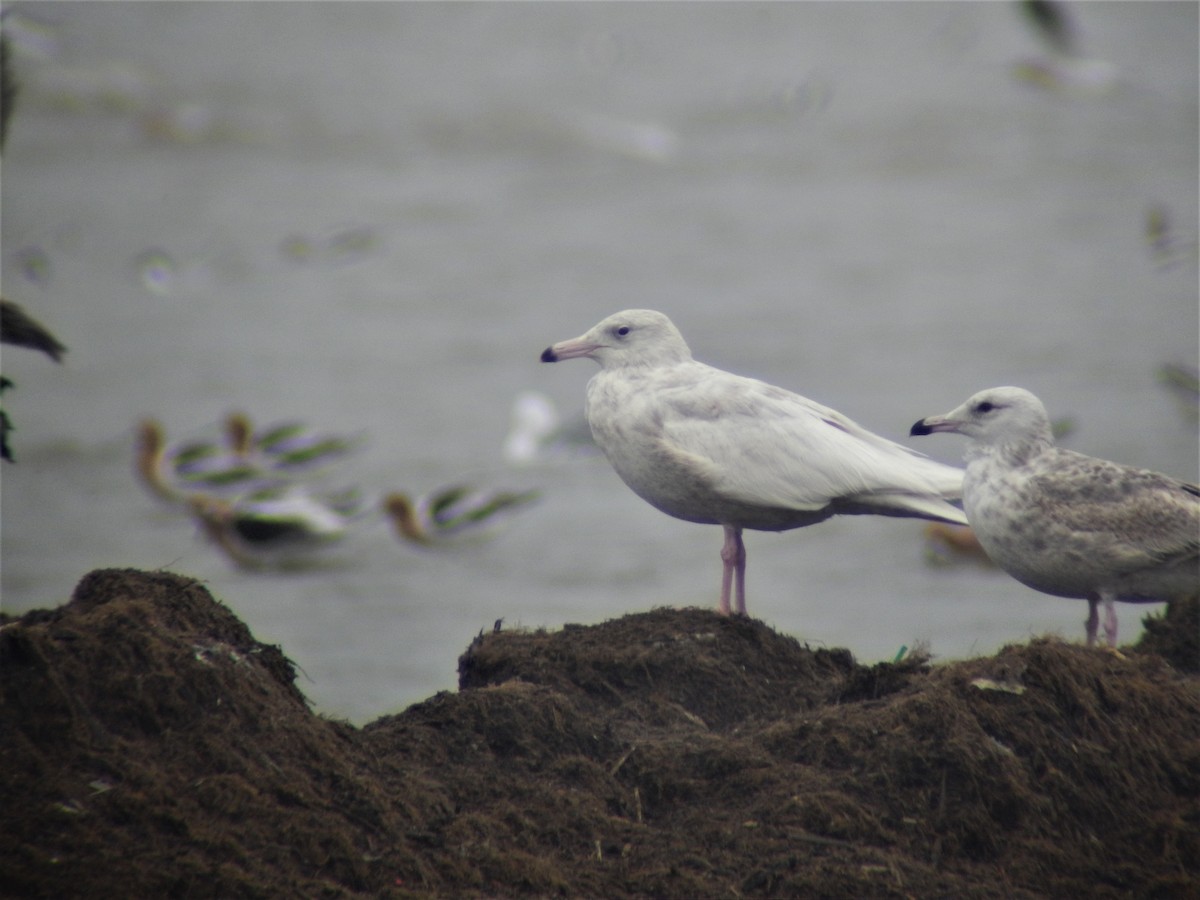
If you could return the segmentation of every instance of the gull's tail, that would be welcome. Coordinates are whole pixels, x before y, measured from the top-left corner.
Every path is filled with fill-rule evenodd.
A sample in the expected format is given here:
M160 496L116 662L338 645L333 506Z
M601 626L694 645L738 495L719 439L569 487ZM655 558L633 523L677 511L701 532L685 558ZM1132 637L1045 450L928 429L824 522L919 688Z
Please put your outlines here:
M913 488L911 480L908 487L897 487L866 492L845 498L837 504L838 512L844 514L869 514L917 518L962 525L968 524L965 513L950 501L962 500L964 470L923 457L912 457L910 464L921 488Z
M840 501L836 504L836 511L840 514L867 514L926 519L953 524L968 525L967 518L961 509L949 502L936 496L911 494L901 492L893 493L881 492L868 495L861 495Z

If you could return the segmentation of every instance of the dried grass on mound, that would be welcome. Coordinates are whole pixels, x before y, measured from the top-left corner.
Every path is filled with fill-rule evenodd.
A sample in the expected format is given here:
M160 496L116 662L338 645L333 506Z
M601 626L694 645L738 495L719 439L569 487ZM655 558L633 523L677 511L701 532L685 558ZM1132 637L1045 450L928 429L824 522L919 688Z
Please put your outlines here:
M0 846L0 892L7 896L342 897L419 896L1192 897L1200 893L1200 677L1181 672L1192 636L1176 623L1148 629L1156 652L1119 655L1043 639L992 656L931 667L924 658L863 668L844 650L812 650L754 620L724 619L709 611L660 609L587 627L480 635L460 658L460 692L445 692L359 730L312 714L294 684L292 666L278 648L263 645L198 582L169 573L105 570L86 575L66 606L9 620L0 631L0 784L5 805Z

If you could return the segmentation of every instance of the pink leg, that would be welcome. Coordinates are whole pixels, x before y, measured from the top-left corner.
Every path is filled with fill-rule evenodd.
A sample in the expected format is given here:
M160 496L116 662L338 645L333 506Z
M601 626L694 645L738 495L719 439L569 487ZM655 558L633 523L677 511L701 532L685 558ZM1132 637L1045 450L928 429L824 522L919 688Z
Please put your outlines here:
M1087 646L1091 647L1095 644L1099 619L1097 607L1100 599L1098 596L1091 596L1087 598L1089 605L1089 615L1085 623L1087 638Z
M1115 597L1110 595L1102 594L1101 597L1105 607L1105 615L1104 628L1109 647L1116 647L1117 643L1118 629L1118 623L1115 608Z
M724 529L725 538L721 553L723 565L722 590L718 611L722 615L730 615L730 596L732 587L735 601L733 612L740 615L746 615L745 590L745 568L746 556L740 528L725 524Z

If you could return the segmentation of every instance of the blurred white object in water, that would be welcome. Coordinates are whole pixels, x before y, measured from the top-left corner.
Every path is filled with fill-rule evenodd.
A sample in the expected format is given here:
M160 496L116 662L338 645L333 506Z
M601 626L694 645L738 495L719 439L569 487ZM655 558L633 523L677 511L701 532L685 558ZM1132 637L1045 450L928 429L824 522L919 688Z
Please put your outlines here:
M564 423L553 401L543 392L528 390L519 392L513 403L510 419L510 429L503 445L503 455L506 462L516 465L526 465L557 458L581 455L593 455L599 452L594 443L586 420L581 416L571 423Z
M664 125L653 122L631 120L598 113L575 112L565 117L563 123L570 134L585 144L619 155L651 162L664 163L673 160L678 154L679 139L675 132Z

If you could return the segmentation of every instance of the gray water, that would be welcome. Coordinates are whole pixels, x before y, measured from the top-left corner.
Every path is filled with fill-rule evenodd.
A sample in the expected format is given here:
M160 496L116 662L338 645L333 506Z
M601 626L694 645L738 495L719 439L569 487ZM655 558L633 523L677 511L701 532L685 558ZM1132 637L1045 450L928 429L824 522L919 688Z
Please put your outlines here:
M720 530L668 519L629 493L601 458L513 468L500 455L514 396L529 387L548 393L567 415L579 415L591 362L539 365L540 350L627 306L658 307L673 317L700 360L782 385L835 407L876 431L907 442L908 425L990 385L1021 384L1078 425L1066 443L1083 452L1196 479L1197 431L1154 377L1160 363L1197 361L1197 4L1096 3L1072 7L1086 52L1113 65L1111 85L1047 88L1016 77L1015 64L1043 50L1013 4L348 4L10 4L23 89L3 161L3 289L71 347L62 367L26 350L5 348L2 371L19 386L5 397L19 463L3 468L3 609L57 606L94 566L164 567L199 577L267 642L278 643L304 670L303 688L321 711L362 722L454 686L456 657L480 629L582 624L660 605L713 605L718 591ZM142 415L160 416L173 436L194 433L236 407L263 421L295 418L369 439L340 480L373 492L453 484L541 488L545 497L493 541L440 553L398 544L380 518L364 522L330 568L295 575L236 572L181 514L157 505L131 477L132 427ZM993 571L926 566L919 522L851 518L783 534L748 533L750 613L814 646L847 646L868 663L923 641L941 659L981 654L1046 631L1079 640L1086 604L1040 595ZM1148 208L1164 208L1182 251L1155 258L1145 241ZM958 437L911 440L941 460L959 459ZM1123 640L1136 638L1145 607L1120 607Z

